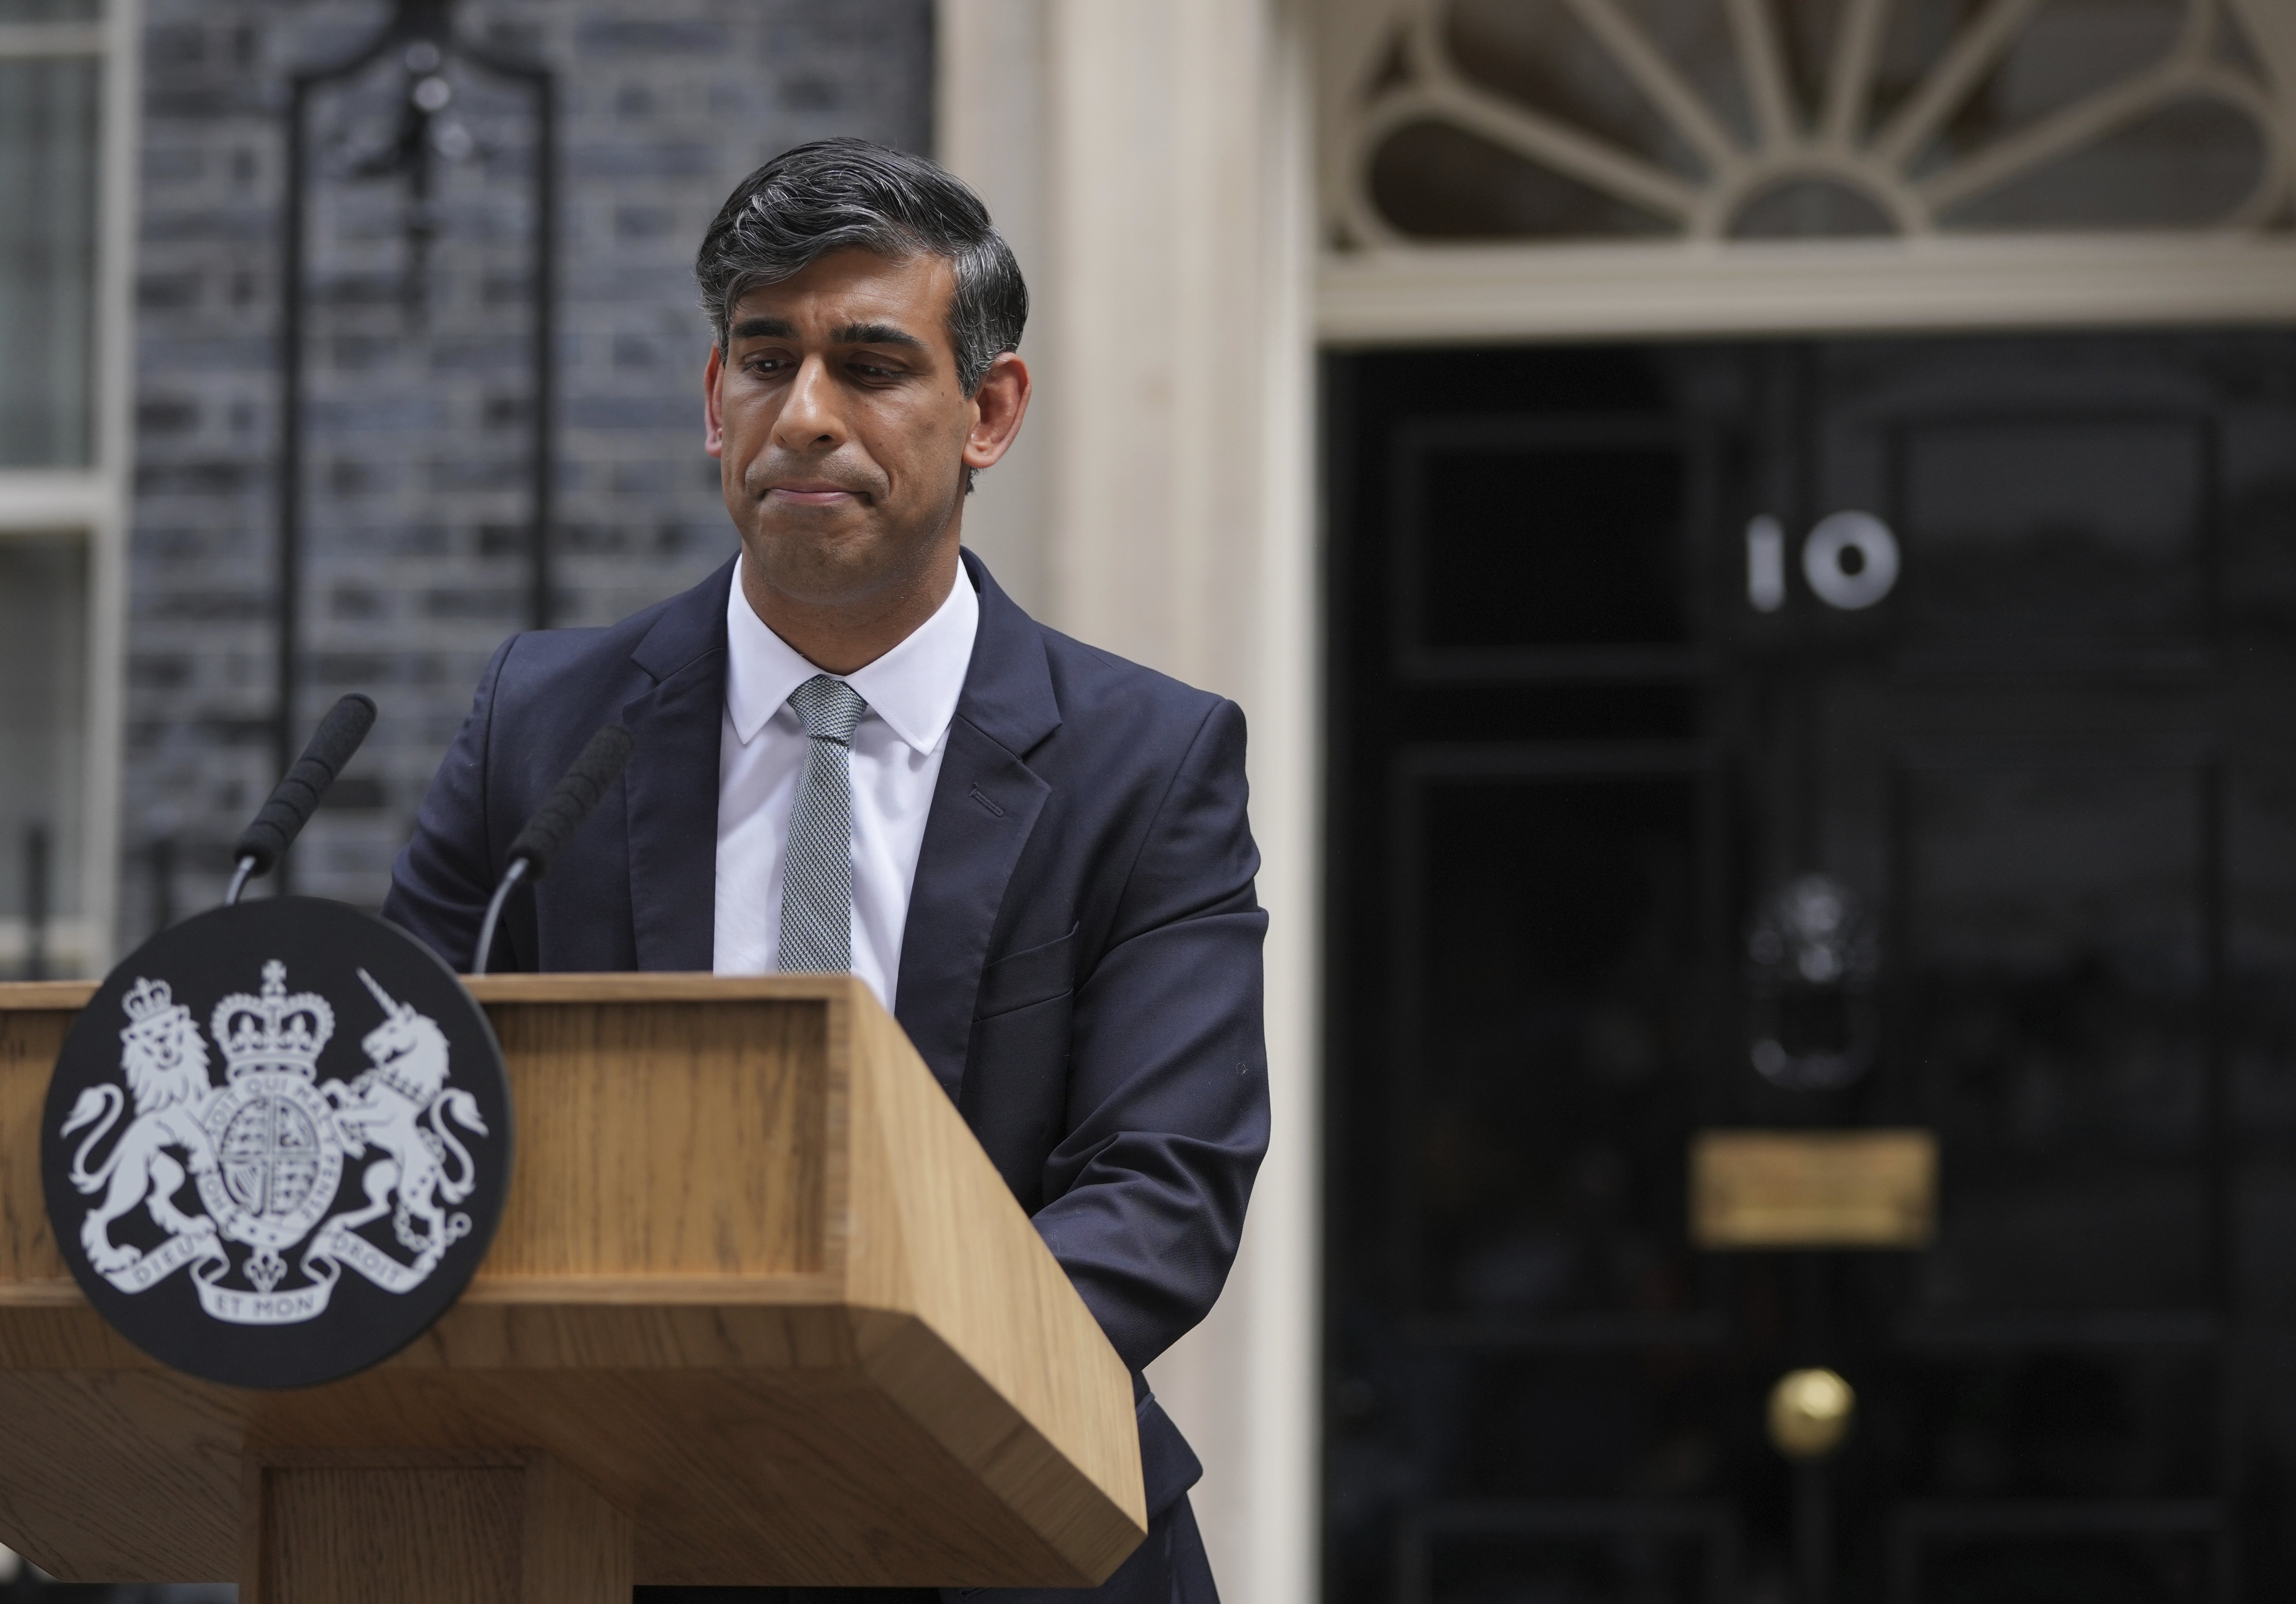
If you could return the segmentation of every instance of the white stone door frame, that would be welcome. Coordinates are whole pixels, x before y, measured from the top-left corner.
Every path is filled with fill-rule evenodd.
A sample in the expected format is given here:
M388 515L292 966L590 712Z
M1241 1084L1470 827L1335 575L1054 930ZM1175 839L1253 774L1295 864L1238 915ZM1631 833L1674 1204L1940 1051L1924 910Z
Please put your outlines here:
M1259 894L1272 917L1267 955L1269 1077L1275 1123L1235 1268L1210 1319L1150 1368L1150 1381L1207 1465L1193 1501L1224 1597L1259 1604L1308 1604L1319 1596L1318 1045L1320 939L1320 596L1313 517L1312 163L1308 53L1299 0L939 0L936 154L980 191L1019 256L1031 289L1032 316L1021 349L1037 384L1020 446L983 480L965 514L965 539L1035 615L1081 638L1238 700L1249 719L1252 822L1264 857Z
M2030 237L1714 245L1399 248L1323 259L1316 286L1316 332L1333 347L1524 341L1965 332L1987 330L2296 322L2296 242L2236 236Z

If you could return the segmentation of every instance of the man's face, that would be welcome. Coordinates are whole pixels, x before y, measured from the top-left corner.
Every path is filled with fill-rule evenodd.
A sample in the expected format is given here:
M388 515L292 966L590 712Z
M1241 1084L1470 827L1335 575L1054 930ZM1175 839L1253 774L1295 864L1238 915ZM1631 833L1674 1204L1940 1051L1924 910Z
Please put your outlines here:
M862 603L874 591L917 583L955 529L971 437L979 430L980 406L960 391L947 322L955 276L947 259L923 252L898 263L857 248L827 255L789 281L750 291L732 308L726 348L709 359L707 449L720 459L722 490L750 566L771 589L802 604L835 607Z

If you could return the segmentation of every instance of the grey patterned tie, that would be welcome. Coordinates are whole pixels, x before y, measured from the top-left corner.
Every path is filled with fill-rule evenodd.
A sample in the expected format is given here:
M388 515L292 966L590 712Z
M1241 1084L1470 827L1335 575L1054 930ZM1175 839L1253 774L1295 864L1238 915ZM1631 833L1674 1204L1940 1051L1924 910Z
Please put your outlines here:
M798 687L787 699L805 725L810 742L803 785L792 812L786 851L777 963L781 971L847 971L851 961L851 792L849 747L852 731L868 704L847 682L818 674Z

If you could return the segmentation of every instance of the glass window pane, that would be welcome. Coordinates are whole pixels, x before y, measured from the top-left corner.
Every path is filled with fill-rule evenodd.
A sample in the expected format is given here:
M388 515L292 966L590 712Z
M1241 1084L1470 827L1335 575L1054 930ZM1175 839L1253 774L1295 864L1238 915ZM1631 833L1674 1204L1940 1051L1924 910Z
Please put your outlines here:
M100 62L88 57L0 60L0 467L76 466L91 461L91 319L94 267ZM39 6L41 0L0 0L0 21L10 4Z
M1874 0L1863 12L1880 22L1871 57L1845 48L1841 0L1423 0L1443 25L1415 35L1403 23L1359 82L1372 138L1358 157L1365 196L1390 230L1424 242L1669 236L1712 232L1728 239L1884 237L1935 227L1956 233L2261 227L2285 204L2286 179L2274 156L2292 83L2272 59L2262 16L2286 9L2287 0L2204 8L2183 0L2038 0L1988 10L1976 0ZM1749 53L1733 18L1762 18L1775 49ZM1997 12L2006 22L1964 79L1968 47ZM1937 95L1929 116L1898 123Z
M74 535L0 538L0 681L9 691L0 701L0 978L81 973L89 958L78 868L83 857L87 588L86 542Z
M38 22L93 22L101 20L102 6L99 0L0 0L0 23Z

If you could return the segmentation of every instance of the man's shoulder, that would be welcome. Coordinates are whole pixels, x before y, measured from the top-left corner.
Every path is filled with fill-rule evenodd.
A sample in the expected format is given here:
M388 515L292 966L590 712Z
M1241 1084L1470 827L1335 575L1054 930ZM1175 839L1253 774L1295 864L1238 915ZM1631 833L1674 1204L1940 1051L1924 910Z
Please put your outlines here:
M1241 743L1242 715L1231 701L1153 669L1039 625L1060 723L1050 742L1030 759L1047 772L1089 778L1094 789L1115 792L1136 783L1159 787L1190 761L1189 754L1207 737L1221 749Z
M1224 698L1162 672L1037 623L1062 716L1120 714L1165 720L1177 720L1193 728L1224 703Z
M1233 703L1111 652L1073 637L1029 616L994 580L976 553L963 554L981 596L980 633L957 714L1041 771L1090 776L1095 785L1107 785L1121 773L1168 769L1185 754L1209 722L1242 724Z

